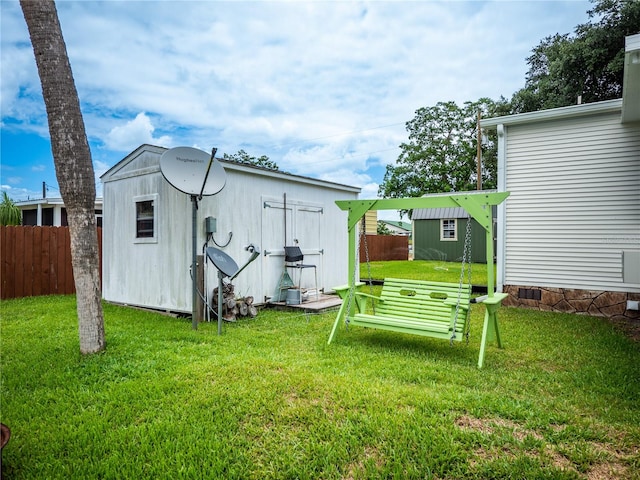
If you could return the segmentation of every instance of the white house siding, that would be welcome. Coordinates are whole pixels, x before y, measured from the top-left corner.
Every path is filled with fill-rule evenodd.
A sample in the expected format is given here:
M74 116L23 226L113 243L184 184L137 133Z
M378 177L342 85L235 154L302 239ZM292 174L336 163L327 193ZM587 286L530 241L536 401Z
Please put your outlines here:
M505 187L511 194L506 204L505 242L505 285L528 285L601 291L640 292L640 283L632 270L635 257L640 258L640 124L621 124L619 111L600 115L505 126L506 148ZM625 255L627 271L622 270Z
M283 270L284 252L284 193L287 201L287 242L298 240L305 256L305 263L316 264L318 269L318 288L329 290L332 286L345 283L347 278L347 241L346 214L335 205L335 200L357 198L358 188L222 162L226 172L226 185L220 193L203 198L199 205L197 216L199 255L205 242L205 217L216 217L217 229L213 239L220 245L225 245L233 232L230 243L222 249L242 267L250 255L244 248L253 242L263 253L233 281L237 294L254 296L256 303L261 303L273 295ZM166 149L147 145L138 149L104 175L103 282L103 297L108 301L175 311L191 312L192 294L189 271L192 259L191 201L189 195L179 192L163 179L159 166L159 158ZM153 241L135 242L135 198L156 195L157 238ZM207 280L209 294L217 284L217 271L209 262ZM305 271L302 278L302 288L315 287L312 273Z

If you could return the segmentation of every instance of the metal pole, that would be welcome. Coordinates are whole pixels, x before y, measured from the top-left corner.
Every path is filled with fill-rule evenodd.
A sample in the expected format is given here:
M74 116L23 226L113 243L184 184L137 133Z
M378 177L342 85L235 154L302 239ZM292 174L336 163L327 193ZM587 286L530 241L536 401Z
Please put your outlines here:
M192 326L193 330L197 330L198 325L197 310L197 303L198 299L197 290L197 207L197 195L191 195L192 205L192 263L191 267L192 283Z
M212 150L210 159L207 168L204 179L198 199L202 200L203 194L205 188L209 173L217 151L217 148L213 148Z
M481 112L482 111L478 110L477 117L477 190L482 190L482 155L481 142L482 138L480 124L481 116Z
M221 335L222 328L223 302L223 273L220 271L218 271L218 314L217 312L218 320L218 329L217 331L218 335Z

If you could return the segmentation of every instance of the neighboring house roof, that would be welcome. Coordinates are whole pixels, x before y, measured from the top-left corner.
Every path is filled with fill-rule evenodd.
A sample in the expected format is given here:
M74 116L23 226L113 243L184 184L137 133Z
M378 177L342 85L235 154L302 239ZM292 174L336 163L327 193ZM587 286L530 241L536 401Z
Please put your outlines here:
M412 228L411 224L407 222L400 221L380 220L378 221L394 227L398 229L408 231L406 232L411 232Z
M425 220L442 219L463 218L467 218L468 214L463 207L448 207L444 208L440 208L414 209L411 217L412 220Z
M47 198L33 199L15 202L22 214L22 220L24 225L50 226L67 226L66 208L63 199L58 197L49 197ZM94 207L97 213L98 225L102 227L101 220L101 212L103 208L103 198L97 197L95 200Z
M29 199L30 200L16 201L15 204L22 210L31 208L35 208L39 205L61 206L64 207L64 202L62 198L56 197L49 197L51 198ZM96 208L102 208L103 200L101 197L96 197L95 202Z

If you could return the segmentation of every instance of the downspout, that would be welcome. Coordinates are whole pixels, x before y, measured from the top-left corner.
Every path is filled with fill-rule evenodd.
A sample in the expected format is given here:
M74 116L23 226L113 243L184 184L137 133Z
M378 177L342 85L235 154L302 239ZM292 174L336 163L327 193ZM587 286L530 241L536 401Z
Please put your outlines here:
M497 207L497 215L496 236L497 240L496 253L497 274L496 281L496 292L503 292L505 278L506 240L506 202L502 202ZM506 170L506 149L507 145L506 128L505 124L497 124L498 145L497 168L497 185L499 193L507 191Z

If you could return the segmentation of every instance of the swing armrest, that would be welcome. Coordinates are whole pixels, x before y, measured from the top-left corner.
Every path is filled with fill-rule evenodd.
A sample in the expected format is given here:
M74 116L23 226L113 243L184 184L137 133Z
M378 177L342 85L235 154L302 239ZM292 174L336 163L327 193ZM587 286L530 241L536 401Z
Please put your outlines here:
M471 299L470 302L471 303L477 304L478 303L483 303L488 297L488 295L483 295Z
M347 284L343 285L333 287L333 289L340 297L342 299L346 298L351 287ZM364 282L356 282L355 285L356 290L362 286L366 285L365 284Z
M355 295L355 296L360 297L364 297L373 299L375 301L384 302L385 300L383 298L373 295L362 292L357 292L356 290Z
M445 305L454 308L456 307L458 303L456 299L447 299L443 301L444 306ZM461 310L469 310L470 306L470 305L464 303L460 303L459 308Z
M508 297L508 293L496 293L491 297L487 297L486 299L482 300L482 303L490 305L499 305L504 299Z

